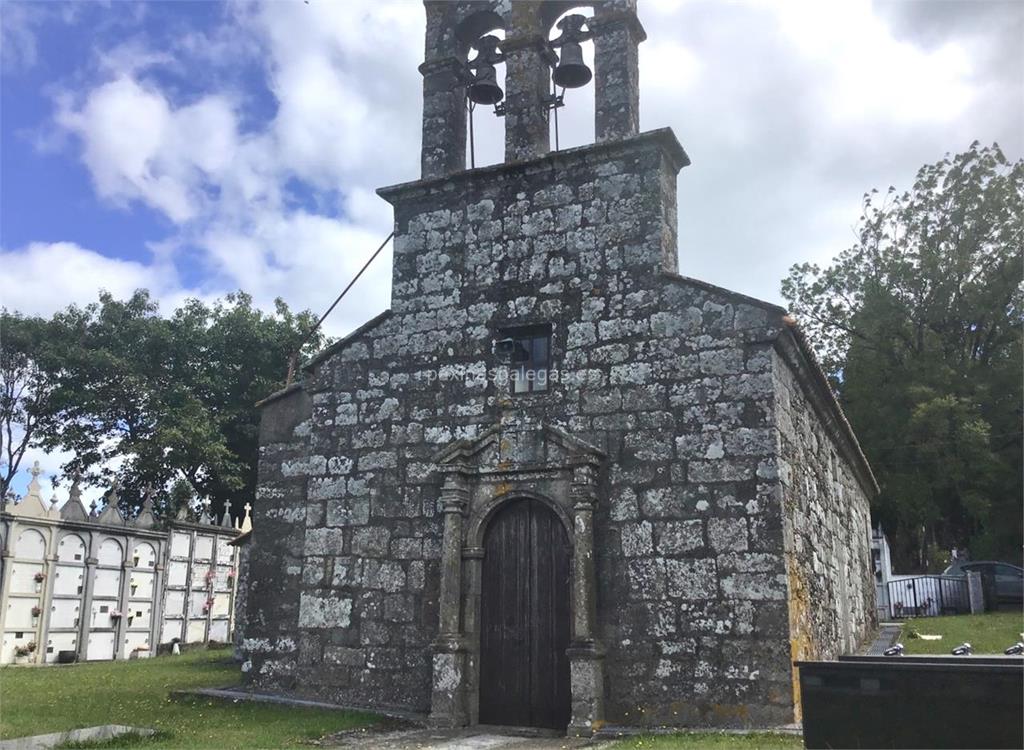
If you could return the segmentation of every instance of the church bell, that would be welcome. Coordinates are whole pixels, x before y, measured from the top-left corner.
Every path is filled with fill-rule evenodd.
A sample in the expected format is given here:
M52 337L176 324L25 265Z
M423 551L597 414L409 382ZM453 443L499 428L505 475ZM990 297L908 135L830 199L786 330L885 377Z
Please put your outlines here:
M589 68L583 61L583 54L581 45L576 42L567 42L562 47L558 64L553 73L553 80L557 86L565 88L577 88L586 85L592 79L592 74Z
M504 93L498 84L495 64L501 61L502 57L497 50L497 46L500 40L496 36L488 35L477 40L472 46L480 53L475 59L469 62L467 66L474 71L471 79L467 87L467 96L471 102L476 104L489 105L496 104L503 99Z
M552 77L555 85L564 88L577 88L586 85L592 78L592 73L589 67L584 62L581 42L590 36L589 32L583 31L587 18L578 14L572 14L559 21L558 27L561 31L560 36L551 45L562 49Z

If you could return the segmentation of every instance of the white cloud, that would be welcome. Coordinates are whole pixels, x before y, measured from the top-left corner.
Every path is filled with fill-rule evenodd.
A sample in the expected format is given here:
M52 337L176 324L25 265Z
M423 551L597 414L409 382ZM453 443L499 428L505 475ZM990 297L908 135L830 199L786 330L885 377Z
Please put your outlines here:
M390 207L372 192L378 186L416 178L418 169L423 11L407 2L354 1L343 3L240 3L232 6L222 25L182 35L172 57L129 38L100 53L99 81L59 107L58 124L77 140L100 197L122 205L140 202L165 214L179 228L158 256L169 264L183 247L210 273L201 291L206 297L241 287L264 306L280 295L294 307L324 310L390 229ZM1008 98L981 66L983 37L967 35L928 45L895 34L886 18L865 0L842 3L754 1L728 4L666 1L639 4L650 39L641 48L641 107L643 128L673 126L695 163L680 177L680 270L764 298L778 299L778 282L790 264L810 257L821 259L848 246L861 194L872 187L908 182L919 165L966 147L974 138L1003 141L1011 152L1021 144L1013 129L1021 114L992 116L990 103ZM190 65L227 71L259 59L275 106L269 116L254 119L244 90L228 90L225 76L210 75L205 89L187 101L149 74L165 63L179 73ZM386 304L389 287L386 252L327 325L334 334L358 324ZM570 92L560 118L563 148L591 141L593 88ZM502 150L502 121L478 110L478 165L496 159ZM171 282L163 283L163 299L178 299L186 293ZM295 208L295 184L301 185L302 208Z
M164 213L174 222L182 223L195 217L203 207L205 186L218 182L233 159L237 136L233 107L225 96L218 94L207 95L190 104L175 108L159 90L127 75L120 76L91 90L79 110L65 105L57 114L58 124L81 137L83 149L82 157L92 176L98 193L103 197L119 203L141 201Z
M121 298L129 297L137 288L149 288L158 299L164 292L178 287L172 268L112 258L69 242L43 243L39 242L16 250L0 250L0 266L4 271L0 276L0 305L27 314L50 315L72 303L82 305L96 301L99 290L104 289Z
M0 13L0 59L5 69L21 69L30 67L36 63L38 56L36 31L38 26L46 20L49 11L43 3L5 2Z
M295 307L308 307L318 314L325 310L369 258L387 232L299 211L284 215L268 215L243 234L229 228L213 228L202 240L218 270L252 295L257 304L269 307L275 297L281 297ZM324 325L330 335L341 335L387 307L389 298L390 258L383 252Z
M822 80L829 83L826 90L824 114L838 124L854 127L866 121L877 125L885 121L932 123L949 120L962 112L971 100L971 79L973 68L968 51L960 44L949 42L932 51L896 39L892 31L867 0L838 3L822 3L809 0L774 4L780 28L787 39L806 61L815 65Z

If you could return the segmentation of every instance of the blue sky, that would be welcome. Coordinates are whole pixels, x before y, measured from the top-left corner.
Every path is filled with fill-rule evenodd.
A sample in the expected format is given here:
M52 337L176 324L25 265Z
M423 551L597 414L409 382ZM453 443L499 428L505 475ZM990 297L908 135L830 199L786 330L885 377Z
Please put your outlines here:
M390 209L373 190L418 177L423 9L419 0L277 0L273 2L5 2L0 3L0 303L27 313L50 314L65 305L93 301L101 287L124 297L137 287L149 288L167 313L188 295L211 299L242 288L268 309L279 295L293 307L323 311L390 229ZM824 262L850 244L864 191L909 186L917 168L978 141L998 141L1012 159L1024 153L1024 71L1017 48L1024 35L1024 3L952 0L879 2L638 0L648 39L641 47L641 128L672 127L694 162L679 178L680 272L774 302L788 266L806 260ZM340 335L388 306L390 263L384 254L327 323L329 333ZM561 115L562 146L580 145L592 139L592 88L573 93ZM500 120L478 118L478 164L495 162L500 155ZM47 470L55 469L60 457L41 457Z

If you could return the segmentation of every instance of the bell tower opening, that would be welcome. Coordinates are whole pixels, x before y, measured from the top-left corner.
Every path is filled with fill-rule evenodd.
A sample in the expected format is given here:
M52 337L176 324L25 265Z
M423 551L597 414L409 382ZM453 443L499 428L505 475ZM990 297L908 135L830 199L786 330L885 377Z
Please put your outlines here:
M591 14L575 0L425 0L427 19L425 59L420 68L423 78L422 179L442 177L491 162L494 136L504 126L504 163L532 160L548 154L552 148L553 106L560 95L575 104L571 115L558 113L569 129L564 146L560 130L557 147L587 143L590 103L585 96L564 97L563 91L593 85L593 141L597 143L636 136L639 128L638 46L646 37L636 14L636 0L595 0ZM473 150L481 155L467 154L469 103L478 111L481 107L497 107L502 123L492 131L493 113L474 120ZM475 147L480 126L480 149Z
M558 58L552 70L551 81L552 110L550 120L550 138L553 151L594 143L595 138L594 115L595 117L593 74L595 64L594 45L587 26L592 19L592 11L589 6L579 6L566 9L549 24L548 39ZM549 10L549 14L557 10L563 3Z
M466 169L501 163L504 159L504 147L505 135L503 113L505 84L505 65L501 47L505 40L505 31L500 25L500 17L491 13L481 13L466 20L471 25L460 25L460 35L467 39L476 28L486 28L484 32L469 41L465 64L466 68L467 150Z

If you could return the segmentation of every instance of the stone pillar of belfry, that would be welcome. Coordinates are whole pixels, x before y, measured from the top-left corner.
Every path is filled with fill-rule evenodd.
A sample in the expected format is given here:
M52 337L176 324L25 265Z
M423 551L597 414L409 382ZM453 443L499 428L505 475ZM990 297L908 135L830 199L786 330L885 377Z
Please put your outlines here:
M463 637L461 619L461 603L463 524L469 496L466 477L457 470L447 475L442 488L440 500L444 517L441 566L439 614L439 631L433 645L433 678L430 721L434 726L453 727L464 726L467 722L465 691L466 671L466 646Z
M426 179L440 177L464 170L466 165L466 108L464 55L455 33L454 14L457 3L429 1L425 3L427 19L426 40L426 60L418 67L423 79L423 101L421 155L421 178Z
M588 28L592 33L595 46L595 142L601 142L631 137L639 132L639 84L638 45L647 38L636 14L636 0L615 0L596 4L594 17L588 21Z
M506 70L505 80L506 94L503 102L505 123L505 162L511 162L543 156L550 150L549 109L546 99L551 91L551 63L554 58L541 25L540 3L535 0L518 0L510 5L508 35L499 47L504 55Z
M574 467L571 489L574 531L572 610L572 639L569 650L572 702L571 718L567 733L571 736L589 736L602 725L604 714L603 648L596 637L596 582L594 552L593 512L597 497L597 467L590 463L582 463Z

